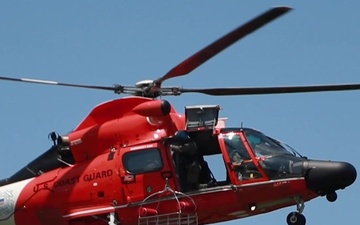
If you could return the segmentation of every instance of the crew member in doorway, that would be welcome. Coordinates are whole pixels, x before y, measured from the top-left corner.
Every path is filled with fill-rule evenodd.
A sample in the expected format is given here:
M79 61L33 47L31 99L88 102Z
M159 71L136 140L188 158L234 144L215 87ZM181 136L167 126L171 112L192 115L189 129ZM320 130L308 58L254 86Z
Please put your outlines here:
M179 176L180 188L182 192L186 192L206 187L210 180L203 180L211 177L210 174L203 175L209 171L210 171L207 166L205 167L207 164L203 158L203 156L198 153L196 143L191 139L186 131L177 131L171 139L170 149L172 150L173 159L175 163L178 176Z

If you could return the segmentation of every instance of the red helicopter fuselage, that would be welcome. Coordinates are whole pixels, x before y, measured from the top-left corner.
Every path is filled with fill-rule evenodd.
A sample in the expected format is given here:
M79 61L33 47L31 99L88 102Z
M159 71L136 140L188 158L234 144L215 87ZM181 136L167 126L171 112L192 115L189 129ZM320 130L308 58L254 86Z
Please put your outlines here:
M74 225L91 224L95 225L120 223L124 225L139 224L174 224L183 220L188 224L205 224L237 219L268 212L292 205L297 205L300 213L303 203L320 195L328 195L351 184L355 180L356 170L348 163L309 160L290 151L283 144L252 129L213 127L218 119L216 114L213 125L209 125L201 119L213 118L207 114L203 115L205 106L193 107L184 114L178 114L168 102L138 97L129 97L108 102L97 106L74 131L66 136L61 136L50 150L54 152L30 164L25 168L35 174L30 177L22 171L3 181L0 187L0 223L7 225L37 225L57 224L65 225L69 224ZM190 138L197 146L197 157L203 158L207 156L218 155L226 170L226 179L220 181L213 176L210 170L200 173L198 185L184 188L184 169L178 166L171 147L174 134L179 130L187 130ZM55 155L56 160L61 163L55 168L45 166L51 154ZM194 116L190 112L201 113L200 117ZM206 169L206 164L201 164L202 171ZM196 124L192 118L201 118ZM316 165L319 169L310 171ZM327 167L337 167L329 171ZM242 158L236 162L236 157Z

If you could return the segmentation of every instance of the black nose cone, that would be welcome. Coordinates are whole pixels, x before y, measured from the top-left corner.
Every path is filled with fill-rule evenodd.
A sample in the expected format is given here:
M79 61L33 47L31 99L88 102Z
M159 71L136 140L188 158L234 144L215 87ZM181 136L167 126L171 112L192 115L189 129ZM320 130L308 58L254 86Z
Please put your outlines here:
M321 161L315 160L309 160L304 162L303 167L304 170L306 183L308 188L322 195L333 192L339 189L343 189L348 186L352 184L356 179L357 174L356 170L352 164L344 162Z

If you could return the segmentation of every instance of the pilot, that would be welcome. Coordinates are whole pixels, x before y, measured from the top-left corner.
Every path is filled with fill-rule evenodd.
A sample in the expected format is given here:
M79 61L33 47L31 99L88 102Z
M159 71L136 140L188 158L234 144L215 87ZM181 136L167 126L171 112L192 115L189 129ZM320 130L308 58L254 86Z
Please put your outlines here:
M243 162L244 161L241 156L239 152L237 151L235 151L232 156L231 158L232 162L233 165L236 166L240 166Z
M238 150L234 150L230 155L230 158L232 162L232 164L237 175L238 180L240 181L242 180L253 179L255 174L253 173L258 170L257 169L253 163L250 157L247 153L248 152L241 154ZM245 149L242 151L246 151Z

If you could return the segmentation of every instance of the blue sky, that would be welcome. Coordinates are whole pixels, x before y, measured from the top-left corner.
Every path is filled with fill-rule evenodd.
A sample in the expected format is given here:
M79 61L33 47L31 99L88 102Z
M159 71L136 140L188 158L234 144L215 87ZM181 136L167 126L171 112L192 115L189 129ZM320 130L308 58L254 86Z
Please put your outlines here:
M104 2L94 1L0 1L0 76L23 77L99 85L111 85L116 84L131 85L141 80L158 78L186 58L234 28L274 6L283 5L292 6L294 10L240 41L186 76L168 80L163 85L178 85L189 88L241 86L261 86L354 83L360 83L360 26L359 2L355 1L319 1L308 3L301 1L226 1L108 1ZM191 94L167 98L178 111L183 111L183 106L201 104L218 104L222 107L221 116L228 117L227 126L237 126L241 124L261 130L268 135L284 141L309 158L348 161L360 170L359 131L360 123L359 90L349 92L296 94L259 96L215 97L198 94ZM51 144L46 135L53 130L64 135L74 128L89 112L94 106L104 101L120 97L110 92L0 81L0 100L1 104L0 119L0 178L7 177L49 148ZM309 224L352 224L356 222L360 186L357 180L354 185L338 193L338 201L329 204L323 197L307 203L304 212ZM285 217L296 208L291 207L279 211L223 224L286 224Z

